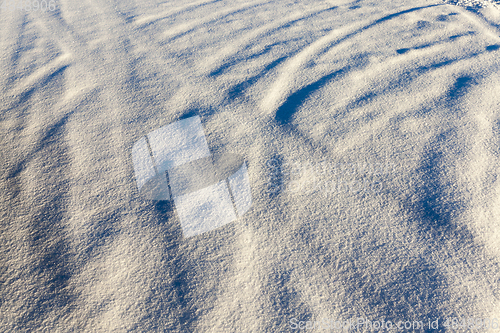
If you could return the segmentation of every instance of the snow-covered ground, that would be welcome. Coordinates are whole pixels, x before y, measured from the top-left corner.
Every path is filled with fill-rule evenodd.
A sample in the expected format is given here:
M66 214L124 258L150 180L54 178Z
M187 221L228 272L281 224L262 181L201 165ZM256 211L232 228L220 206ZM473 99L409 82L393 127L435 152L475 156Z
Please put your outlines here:
M500 5L500 1L498 0L443 0L446 1L444 2L449 4L456 5L468 8L468 9L487 8L499 8L498 5Z
M280 332L310 329L336 331L339 322L365 320L394 323L393 331L415 332L500 331L500 274L500 5L498 1L460 0L451 5L438 0L272 1L153 1L55 0L45 10L8 3L0 11L0 332ZM245 156L254 204L245 215L214 230L185 238L173 202L148 200L138 191L132 158L133 144L154 130L190 116L200 116L210 151L220 154L235 153ZM396 325L422 321L424 328L397 329ZM363 325L342 328L346 331L383 331Z

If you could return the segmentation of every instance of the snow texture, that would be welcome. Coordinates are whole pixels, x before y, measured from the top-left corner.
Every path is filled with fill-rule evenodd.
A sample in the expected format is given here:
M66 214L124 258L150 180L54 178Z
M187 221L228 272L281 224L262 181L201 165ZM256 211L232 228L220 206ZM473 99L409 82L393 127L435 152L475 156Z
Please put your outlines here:
M498 1L452 1L459 6L436 0L278 0L196 0L178 1L56 0L54 10L0 9L0 332L289 332L308 326L360 318L372 321L423 321L425 332L454 332L462 330L444 325L447 318L500 320L500 11ZM210 154L243 154L253 200L228 196L229 186L237 188L242 175L190 194L181 211L171 200L154 201L143 197L139 189L155 171L150 161L137 162L133 151L144 157L152 150L160 160L165 152L144 139L153 132L197 115L203 132L186 139L179 132L166 140L174 155L187 142L197 139L204 147L179 157L185 162ZM192 229L192 237L184 237L180 216L194 223L205 212L213 218L210 230ZM134 162L148 174L136 181ZM247 212L233 211L231 200L237 200ZM491 325L474 331L498 332ZM429 328L428 322L439 319L439 328ZM365 326L357 331L378 331ZM169 197L153 189L152 195Z

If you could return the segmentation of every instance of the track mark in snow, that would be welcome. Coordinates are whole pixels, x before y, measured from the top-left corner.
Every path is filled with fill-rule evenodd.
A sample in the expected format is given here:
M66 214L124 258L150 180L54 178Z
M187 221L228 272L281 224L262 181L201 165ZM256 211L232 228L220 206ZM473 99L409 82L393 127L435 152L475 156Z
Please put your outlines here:
M322 77L318 80L303 87L295 92L289 96L281 106L277 109L275 119L280 125L284 125L288 124L291 119L293 115L297 110L311 94L320 89L325 85L331 80L337 77L344 75L349 71L352 66L348 65L336 71L326 75Z
M224 18L246 10L252 9L257 7L265 5L259 1L251 3L247 4L221 11L209 16L199 20L193 20L188 23L176 26L175 28L167 30L163 34L164 42L169 42L183 36L188 33L193 31L202 26L219 21Z
M227 99L231 100L239 98L243 95L246 89L255 83L260 79L267 73L278 66L288 58L284 56L273 61L264 67L264 69L258 73L258 74L248 78L242 82L239 83L230 88L227 92Z
M492 52L490 51L495 51L499 49L500 47L500 45L498 44L492 44L494 45L490 45L486 47L486 50Z
M12 168L7 178L13 178L18 176L21 171L23 171L28 162L38 153L42 152L45 146L45 143L54 140L54 136L56 132L59 133L62 127L66 126L72 116L78 108L82 104L98 90L94 88L87 91L79 92L67 92L54 106L54 108L59 110L63 113L53 121L46 121L45 126L46 128L38 135L34 135L33 143L35 142L31 149L25 148L25 150L29 150L22 161Z
M308 19L325 12L337 9L338 7L335 6L312 10L309 11L291 15L281 20L273 22L253 30L245 36L234 43L231 43L218 53L215 55L211 64L204 63L204 69L206 67L210 68L217 67L210 71L209 76L215 76L220 74L224 70L232 64L227 64L228 58L240 52L249 46L253 40L263 36L272 34L273 33L289 27L298 22Z
M463 16L471 22L471 23L480 28L479 30L485 35L491 38L492 42L495 43L499 43L500 41L500 31L487 22L476 15L474 15L470 13L466 10L459 7L457 7L457 8Z
M291 90L290 86L294 82L294 78L298 73L313 56L319 56L329 51L334 47L379 24L400 16L405 14L432 7L441 6L436 4L427 6L409 8L398 12L383 16L374 21L357 23L333 31L308 46L283 66L275 82L268 93L263 100L261 104L261 108L268 113L278 108L285 100L285 96L289 95Z
M428 48L434 46L452 42L462 37L465 37L470 35L474 35L476 33L473 31L469 31L466 33L454 35L444 39L438 40L434 42L424 44L412 47L406 48L398 49L395 51L399 54L403 54L408 52L408 51Z

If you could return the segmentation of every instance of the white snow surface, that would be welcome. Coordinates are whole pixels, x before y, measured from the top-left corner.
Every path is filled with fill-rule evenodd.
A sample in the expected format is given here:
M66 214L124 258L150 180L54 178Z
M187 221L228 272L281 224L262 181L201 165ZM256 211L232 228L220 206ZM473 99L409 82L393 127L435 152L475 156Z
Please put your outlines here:
M456 332L443 324L447 318L500 320L500 10L497 1L454 1L459 7L439 0L239 1L59 0L54 11L0 10L0 332L294 332L321 320L422 321L426 332ZM169 124L198 114L211 152L244 154L252 192L252 208L233 222L189 238L183 237L179 217L172 201L147 201L138 191L133 169L132 146L147 134ZM439 329L428 329L428 322L439 319ZM476 331L499 331L487 326ZM377 331L360 326L358 331Z

